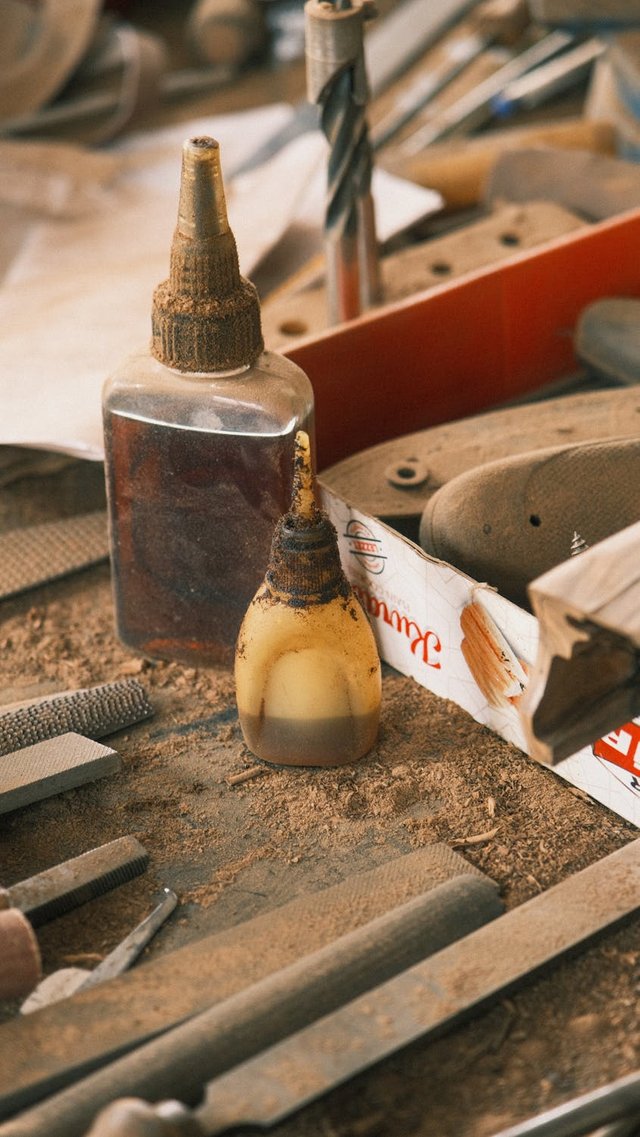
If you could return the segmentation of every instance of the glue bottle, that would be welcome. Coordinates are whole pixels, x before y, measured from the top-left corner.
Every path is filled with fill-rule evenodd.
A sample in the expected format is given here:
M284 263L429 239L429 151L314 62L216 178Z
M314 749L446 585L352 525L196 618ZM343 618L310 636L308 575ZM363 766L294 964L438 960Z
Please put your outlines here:
M378 733L381 693L380 660L371 626L341 567L336 531L327 514L319 509L315 498L308 437L303 430L297 434L293 496L290 510L276 525L266 578L249 606L239 633L235 661L236 696L241 728L248 748L259 758L277 764L308 766L336 766L359 760L373 745Z
M184 143L178 218L171 250L169 278L153 294L151 350L132 356L106 384L102 398L114 600L118 635L126 645L146 656L207 664L232 664L236 637L244 612L263 575L268 558L273 527L290 500L295 433L300 427L313 432L313 391L305 372L283 356L264 350L258 295L253 285L240 275L236 244L228 222L218 143L210 137L195 137Z

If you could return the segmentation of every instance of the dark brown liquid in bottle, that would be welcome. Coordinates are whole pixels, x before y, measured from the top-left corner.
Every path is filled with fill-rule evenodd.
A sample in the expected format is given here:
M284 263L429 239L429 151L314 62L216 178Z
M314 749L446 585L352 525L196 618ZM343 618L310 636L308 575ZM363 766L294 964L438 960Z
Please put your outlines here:
M241 620L265 573L275 521L288 507L292 488L293 435L252 435L216 433L156 424L111 413L105 424L108 487L112 532L112 561L118 632L122 641L147 656L192 662L230 664Z
M332 766L342 764L348 754L355 761L369 751L376 740L379 720L379 708L367 715L345 716L304 720L242 715L242 729L248 747L264 760L274 763L314 766Z

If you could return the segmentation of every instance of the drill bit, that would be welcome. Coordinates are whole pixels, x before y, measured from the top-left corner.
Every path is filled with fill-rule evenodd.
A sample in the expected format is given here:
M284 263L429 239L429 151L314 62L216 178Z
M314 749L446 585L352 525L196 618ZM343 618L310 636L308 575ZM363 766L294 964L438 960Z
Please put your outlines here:
M370 12L368 0L308 0L305 6L307 89L308 100L321 107L321 126L329 144L327 198L324 229L327 268L326 275L327 298L330 322L335 323L352 318L375 302L381 296L373 198L371 194L372 152L365 110L369 95L364 58L363 25Z

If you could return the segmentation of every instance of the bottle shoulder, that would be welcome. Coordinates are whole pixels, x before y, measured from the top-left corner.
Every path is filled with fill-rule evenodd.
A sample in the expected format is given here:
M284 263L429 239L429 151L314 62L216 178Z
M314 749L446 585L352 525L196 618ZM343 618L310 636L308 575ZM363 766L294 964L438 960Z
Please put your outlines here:
M142 351L129 357L105 383L103 389L103 408L105 416L118 415L156 423L202 430L281 432L292 429L313 416L313 389L305 372L290 360L276 353L264 351L252 365L232 372L196 373L176 372L159 362L148 352Z

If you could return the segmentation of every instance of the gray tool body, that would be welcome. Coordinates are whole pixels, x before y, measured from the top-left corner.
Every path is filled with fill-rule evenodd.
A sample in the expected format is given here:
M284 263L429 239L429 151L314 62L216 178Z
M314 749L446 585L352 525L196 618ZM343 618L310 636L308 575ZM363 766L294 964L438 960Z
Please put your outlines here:
M485 877L469 874L452 880L353 931L173 1029L0 1127L1 1137L36 1137L80 1137L99 1109L119 1095L138 1094L157 1099L172 1093L191 1103L198 1101L204 1082L289 1034L399 971L409 964L500 914L502 908L495 885Z
M136 838L128 836L120 838L91 850L4 889L0 888L0 909L4 906L19 908L35 928L112 889L142 873L148 865L148 853Z
M568 952L638 911L640 904L640 839L621 849L391 979L208 1084L204 1103L192 1112L175 1101L152 1107L133 1101L116 1102L98 1118L88 1137L212 1137L240 1125L255 1124L265 1127L280 1122L296 1110L419 1038L433 1037L485 1007ZM545 1130L539 1136L565 1137L589 1130ZM46 1129L6 1129L7 1134L47 1133ZM612 1113L590 1114L593 1125Z

